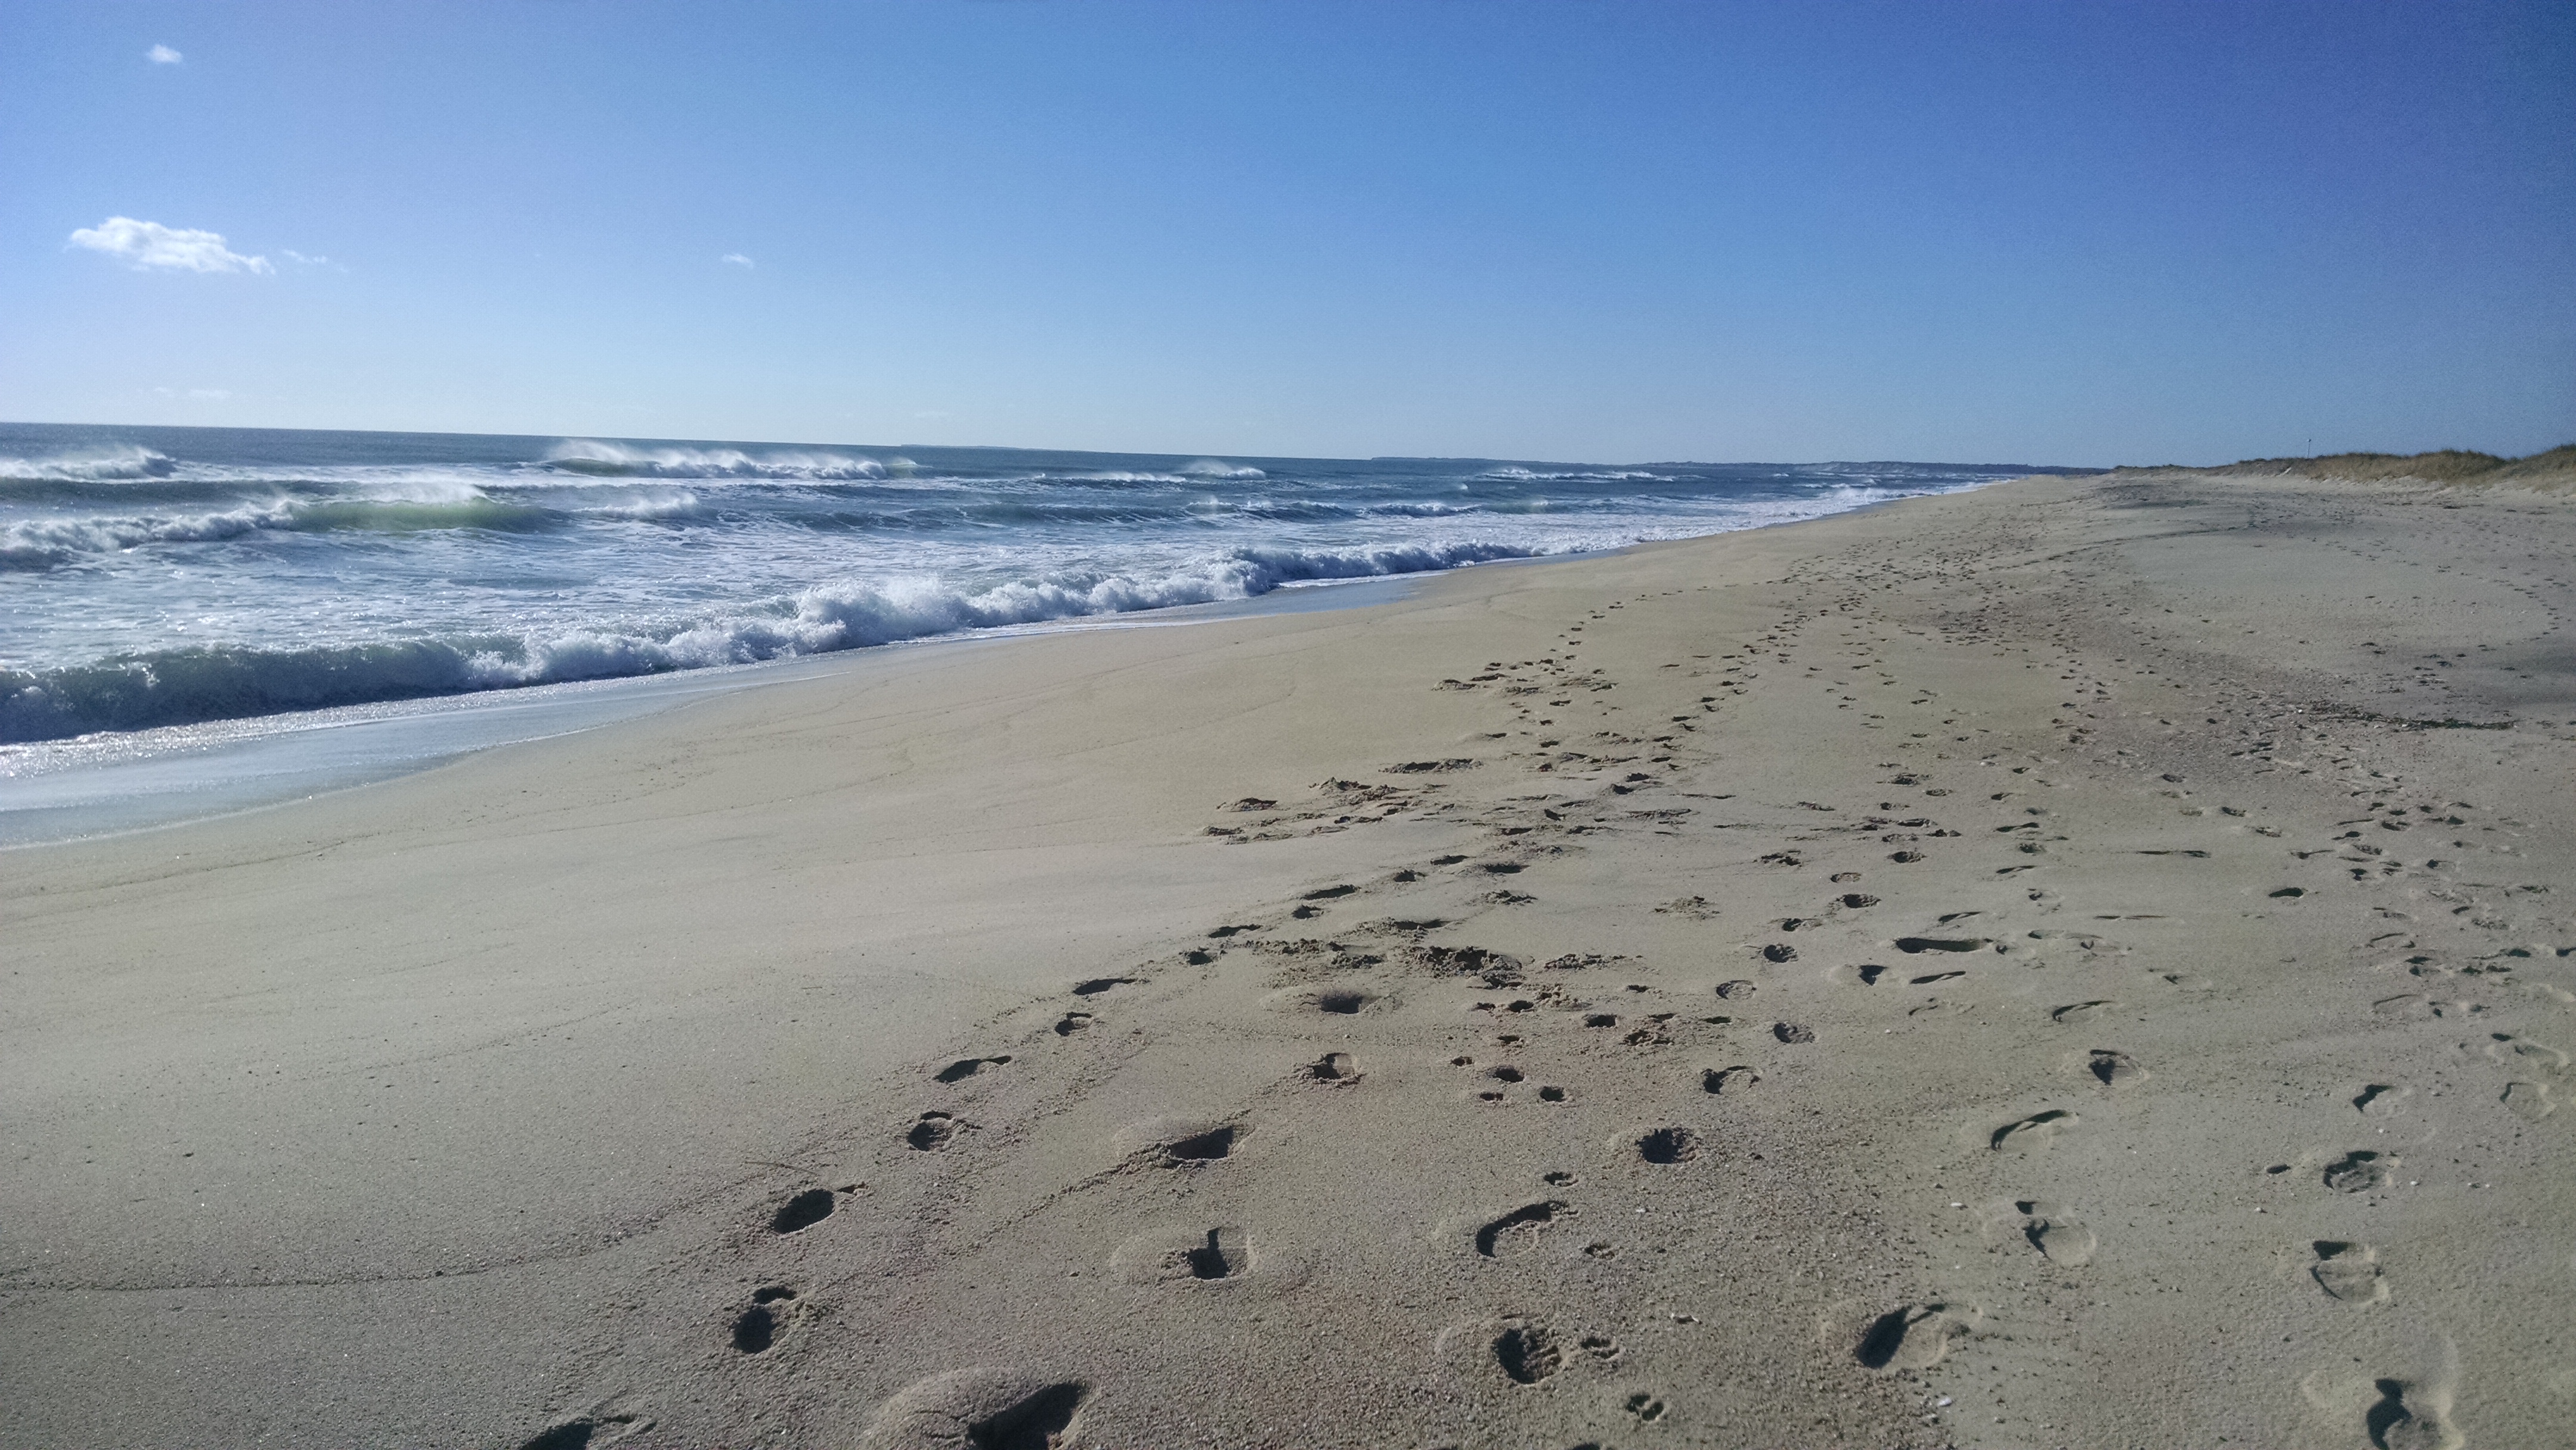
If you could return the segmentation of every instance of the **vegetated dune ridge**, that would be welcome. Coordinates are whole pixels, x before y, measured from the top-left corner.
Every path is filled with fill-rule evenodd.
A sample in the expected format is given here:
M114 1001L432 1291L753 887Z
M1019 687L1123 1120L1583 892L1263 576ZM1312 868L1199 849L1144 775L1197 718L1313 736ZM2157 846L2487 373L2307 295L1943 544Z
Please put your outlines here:
M11 854L4 1288L8 1445L1083 1446L2537 1446L2576 1416L2568 1279L2576 1267L2576 887L2576 513L2519 488L2373 488L2244 469L2045 479L1569 564L1465 571L1385 608L915 651L295 807L137 837Z
M2517 459L2463 450L2444 450L2411 455L2352 453L2305 458L2255 459L2205 470L2169 468L2113 470L2116 476L2191 474L2220 478L2295 477L2327 481L2406 484L2469 488L2502 488L2560 494L2576 491L2576 443Z

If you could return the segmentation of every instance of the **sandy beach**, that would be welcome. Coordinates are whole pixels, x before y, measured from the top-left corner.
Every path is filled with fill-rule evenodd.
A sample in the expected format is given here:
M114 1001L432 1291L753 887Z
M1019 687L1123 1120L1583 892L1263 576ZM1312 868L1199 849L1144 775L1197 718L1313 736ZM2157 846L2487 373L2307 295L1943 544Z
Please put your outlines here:
M2576 563L2576 514L2544 474L2475 486L2252 469L2043 478L1575 562L1465 569L1371 608L861 653L837 676L750 689L311 801L188 826L0 854L9 979L0 1074L10 1150L0 1216L0 1446L1234 1447L2544 1447L2576 1424Z

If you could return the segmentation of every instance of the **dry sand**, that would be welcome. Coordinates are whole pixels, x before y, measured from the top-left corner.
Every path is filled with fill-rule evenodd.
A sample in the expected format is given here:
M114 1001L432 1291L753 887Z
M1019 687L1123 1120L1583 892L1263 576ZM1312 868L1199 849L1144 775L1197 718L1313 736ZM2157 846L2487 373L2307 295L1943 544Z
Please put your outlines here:
M203 1446L1218 1446L2552 1446L2576 1423L2576 799L2576 511L2531 491L2161 473L2046 480L1569 564L1468 570L1373 609L880 653L848 669L243 818L7 855L0 1445Z

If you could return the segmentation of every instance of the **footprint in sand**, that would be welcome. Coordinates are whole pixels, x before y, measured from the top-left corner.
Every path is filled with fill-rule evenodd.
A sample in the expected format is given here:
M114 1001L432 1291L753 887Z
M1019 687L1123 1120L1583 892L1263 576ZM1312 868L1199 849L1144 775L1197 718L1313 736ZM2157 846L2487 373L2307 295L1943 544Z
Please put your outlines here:
M1100 994L1119 986L1136 984L1139 979L1132 977L1103 977L1088 979L1075 984L1071 989L1074 995L1087 997Z
M586 1450L593 1446L602 1446L651 1427L650 1419L628 1414L594 1413L558 1422L521 1443L517 1450Z
M1703 1070L1700 1082L1704 1091L1711 1094L1723 1094L1742 1091L1761 1081L1759 1074L1749 1065L1736 1065L1721 1069L1712 1068Z
M1208 1284L1237 1282L1251 1272L1254 1259L1250 1236L1243 1227L1227 1225L1209 1228L1169 1228L1148 1230L1125 1241L1112 1256L1112 1270L1124 1281L1137 1284Z
M771 1231L778 1234L794 1234L812 1226L831 1216L837 1203L831 1189L818 1187L801 1191L788 1199L775 1210L770 1221Z
M2318 1240L2311 1245L2316 1260L2309 1269L2314 1280L2329 1297L2348 1303L2373 1304L2385 1301L2389 1294L2381 1275L2376 1247L2344 1241Z
M950 1372L916 1382L884 1402L859 1441L860 1450L1043 1450L1066 1442L1092 1389L1080 1380L1051 1381L1041 1376L995 1368L977 1368Z
M2060 1132L2081 1122L2079 1115L2063 1110L2047 1110L1995 1129L1990 1136L1990 1149L2028 1152L2046 1149Z
M2092 1228L2074 1217L2061 1205L2043 1200L2018 1201L2014 1207L2024 1216L2021 1230L2026 1240L2052 1262L2070 1267L2080 1267L2090 1262L2098 1247L2098 1237Z
M1908 1304L1878 1317L1867 1328L1853 1352L1865 1367L1876 1370L1907 1370L1928 1368L1944 1359L1956 1341L1969 1334L1971 1326L1946 1303Z
M1312 1080L1341 1084L1356 1081L1360 1075L1352 1055L1344 1052L1330 1052L1303 1069L1303 1075Z
M2414 1094L2411 1087L2374 1083L2366 1085L2352 1100L2354 1107L2365 1115L2380 1118L2394 1117L2404 1111L2406 1100Z
M2086 1069L2106 1087L2120 1087L2133 1085L2150 1075L2127 1053L2111 1049L2096 1048L2091 1050Z
M957 1060L934 1075L934 1081L944 1084L954 1083L994 1067L1005 1065L1013 1060L1010 1055L991 1056Z
M2537 1122L2555 1111L2551 1088L2547 1084L2525 1081L2515 1081L2507 1084L2499 1099L2507 1109L2528 1121Z
M2051 1013L2052 1020L2063 1025L2082 1025L2096 1020L2119 1003L2111 1000L2093 1000L2070 1004L2053 1009Z
M2329 1163L2323 1171L2322 1180L2328 1188L2341 1193L2361 1193L2382 1189L2390 1183L2400 1160L2392 1153L2357 1149Z
M2449 1394L2429 1386L2399 1379L2379 1379L2375 1384L2382 1398L2371 1407L2364 1421L2373 1445L2382 1450L2457 1450L2466 1443L2464 1435L2449 1422Z
M1692 1161L1700 1154L1700 1141L1697 1134L1684 1127L1663 1127L1648 1131L1635 1140L1635 1148L1640 1158L1649 1163L1661 1165L1675 1165Z
M2491 1042L2487 1050L2490 1057L2501 1063L2535 1069L2542 1072L2556 1074L2563 1073L2569 1064L2568 1053L2513 1034L2498 1032L2490 1034Z
M1538 1384L1553 1376L1563 1367L1565 1355L1556 1335L1543 1321L1532 1318L1506 1319L1492 1342L1494 1362L1511 1381L1524 1385Z
M1504 1259L1525 1256L1538 1248L1547 1229L1562 1217L1572 1216L1570 1206L1562 1200L1548 1200L1522 1206L1485 1223L1477 1229L1474 1239L1477 1254L1488 1259Z
M1717 997L1732 1000L1742 1000L1748 998L1756 992L1756 984L1748 980L1734 979L1720 984L1715 990Z
M959 1129L972 1126L945 1112L933 1110L923 1113L905 1135L906 1142L914 1151L944 1151L952 1144Z
M1815 1039L1814 1031L1807 1025L1782 1021L1775 1023L1772 1029L1773 1034L1781 1043L1794 1045L1812 1043Z
M1084 1012L1071 1012L1066 1014L1055 1023L1053 1029L1058 1036L1069 1036L1087 1029L1092 1025L1094 1019L1092 1014Z
M735 1319L731 1334L732 1345L740 1353L756 1355L767 1352L775 1343L786 1311L797 1298L795 1290L782 1286L766 1286L754 1292L751 1305Z

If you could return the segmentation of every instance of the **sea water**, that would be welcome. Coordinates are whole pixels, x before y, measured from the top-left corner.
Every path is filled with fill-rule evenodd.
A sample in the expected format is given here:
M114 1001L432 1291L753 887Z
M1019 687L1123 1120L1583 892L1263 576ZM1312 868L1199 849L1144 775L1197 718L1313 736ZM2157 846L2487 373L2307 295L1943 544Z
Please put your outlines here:
M1948 491L2033 471L2023 465L1654 463L1616 466L1473 459L1334 460L1077 453L977 448L0 424L0 745L84 739L89 759L133 760L114 734L140 731L176 750L241 732L171 736L170 728L325 710L380 720L398 702L737 666L973 632L1261 598L1300 587L1603 549L1812 517L1906 495Z

